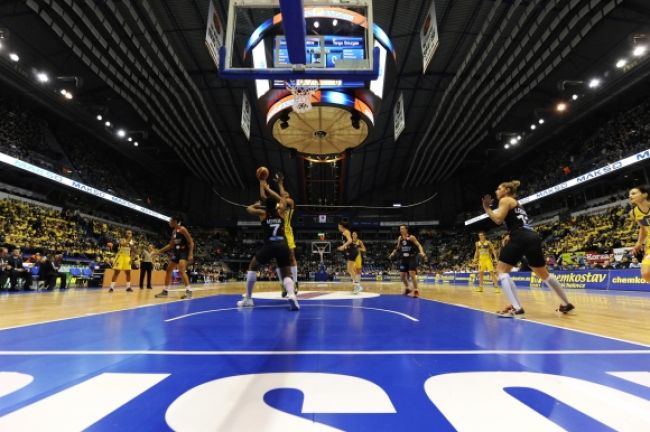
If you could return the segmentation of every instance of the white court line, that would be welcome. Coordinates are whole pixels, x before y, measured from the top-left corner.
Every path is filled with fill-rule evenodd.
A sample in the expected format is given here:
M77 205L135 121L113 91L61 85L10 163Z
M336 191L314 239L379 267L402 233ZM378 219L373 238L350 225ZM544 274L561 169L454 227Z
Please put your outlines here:
M310 307L333 308L339 308L358 309L379 311L389 313L401 316L415 322L419 322L419 320L407 314L392 310L359 306L337 305L313 304L301 304L300 308ZM234 307L200 311L179 316L165 320L164 322L170 322L198 315L210 313L237 310L246 310L260 308L287 308L286 303L281 305L266 305L256 306L253 308L242 308Z
M587 331L564 327L563 326L532 320L527 318L520 320L515 320L518 322L528 322L535 324L552 327L554 328L583 334L607 339L628 344L636 345L650 348L650 345L642 343L599 334ZM495 315L495 313L461 304L448 303L446 302L420 297L420 299L430 301L436 303L468 309L484 313L491 315ZM566 315L570 317L572 315ZM506 323L506 320L502 321Z
M126 350L104 351L81 351L77 350L61 351L0 351L0 356L40 356L93 355L97 356L126 355L161 355L180 356L184 355L197 356L228 356L259 355L270 356L293 355L650 355L650 350L388 350L366 351L327 351L323 350L315 351L179 351L157 350Z

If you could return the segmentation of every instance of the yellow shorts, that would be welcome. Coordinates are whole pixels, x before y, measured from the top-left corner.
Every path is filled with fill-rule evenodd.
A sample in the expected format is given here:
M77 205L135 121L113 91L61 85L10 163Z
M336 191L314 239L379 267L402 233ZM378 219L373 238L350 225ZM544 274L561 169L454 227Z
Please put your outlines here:
M361 270L362 268L362 258L361 253L359 253L356 258L354 262L354 268Z
M296 247L295 240L292 232L290 233L285 231L285 236L287 240L287 244L290 250L291 249L295 249Z
M111 267L115 270L131 270L131 261L130 256L126 255L122 255L118 254L115 258L113 262L113 267Z
M479 271L482 272L492 272L494 271L494 267L491 258L487 257L480 257L479 260Z

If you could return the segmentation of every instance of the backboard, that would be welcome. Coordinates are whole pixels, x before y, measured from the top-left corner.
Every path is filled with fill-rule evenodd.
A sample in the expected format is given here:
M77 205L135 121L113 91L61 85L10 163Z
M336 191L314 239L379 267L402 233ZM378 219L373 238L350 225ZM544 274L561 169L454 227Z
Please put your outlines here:
M240 79L263 79L277 81L303 79L335 80L361 83L374 80L379 76L378 50L374 45L372 0L230 0L227 20L222 20L213 6L211 6L205 43L217 64L221 78Z

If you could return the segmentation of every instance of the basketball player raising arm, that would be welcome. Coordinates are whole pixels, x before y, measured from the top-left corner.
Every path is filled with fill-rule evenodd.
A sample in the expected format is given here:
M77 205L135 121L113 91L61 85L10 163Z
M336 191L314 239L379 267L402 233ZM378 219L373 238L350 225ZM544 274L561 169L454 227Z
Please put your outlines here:
M647 240L648 231L650 228L650 187L646 186L637 186L629 190L629 201L634 206L629 215L639 227L638 239L632 250L633 255L637 255L640 251L644 251L644 255L641 264L641 275L645 281L650 282L650 244Z
M509 273L525 255L531 268L544 282L546 286L556 293L562 302L557 311L564 313L571 311L574 307L568 300L563 288L559 282L547 269L541 245L541 239L537 232L530 226L527 213L517 200L516 195L520 182L516 180L499 184L495 192L498 202L497 210L491 209L491 205L494 201L490 195L485 195L482 200L483 209L493 222L499 225L504 224L509 231L510 239L506 245L501 249L497 266L498 278L511 304L501 311L497 312L498 316L506 318L521 318L525 315L516 293L516 286Z
M284 176L280 173L276 173L275 177L279 190L279 195L285 199L285 210L284 223L285 235L290 252L291 268L291 276L294 282L296 295L298 292L298 277L297 261L295 255L295 250L296 246L295 241L294 234L291 223L295 210L295 203L286 190L284 186ZM282 297L286 297L287 293L283 283L282 286ZM280 269L278 267L277 272L280 281L282 282L282 278L280 273Z
M265 265L274 259L279 267L283 282L287 291L287 298L291 310L299 310L299 306L294 289L294 283L291 277L289 250L285 236L284 224L286 200L271 189L266 181L258 176L260 183L260 196L262 201L248 206L246 210L250 214L258 217L261 221L264 234L264 245L255 253L249 265L246 282L246 292L242 300L237 302L237 306L241 308L250 308L254 307L252 296L258 270L260 265Z

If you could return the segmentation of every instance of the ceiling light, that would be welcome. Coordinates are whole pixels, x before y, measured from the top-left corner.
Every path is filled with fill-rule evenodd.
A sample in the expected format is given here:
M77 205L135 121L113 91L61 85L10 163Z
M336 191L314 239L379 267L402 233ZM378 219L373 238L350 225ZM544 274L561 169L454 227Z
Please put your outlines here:
M594 78L589 81L588 86L590 88L597 88L600 84L601 83L600 79Z
M133 145L136 147L140 146L139 145L139 144L136 140Z
M625 59L621 59L616 62L616 67L618 68L622 68L627 64L627 60Z
M66 89L62 89L58 92L60 92L60 94L65 96L67 94L67 90Z
M103 119L102 115L97 115L96 118L99 122L100 121Z
M336 20L335 18L332 22L333 26L337 26L338 22L337 18Z
M37 80L42 83L48 82L49 80L49 78L47 74L43 72L39 72L36 76L37 76Z
M319 28L319 21L314 21L314 24L313 24L315 28Z
M523 136L519 135L516 137L517 141L519 141L523 138L521 137Z
M566 111L567 107L566 103L562 102L561 102L557 104L556 109L558 112L562 112Z
M572 100L574 100L574 101L578 99L580 97L576 94L573 94L572 96Z
M110 127L111 126L111 122L109 121L107 121L103 124L107 127Z
M130 137L128 137L127 140L128 142L132 142L134 140Z
M536 129L536 125L534 124L533 123L530 127L531 130L535 130Z
M636 46L633 51L633 55L637 57L644 55L647 49L648 48L644 45L638 45L640 46Z
M121 129L118 129L116 133L118 137L123 138L127 135L126 134L125 130Z
M505 149L509 149L510 147L510 145L509 144L505 144L504 147Z
M66 92L64 96L66 99L71 100L73 97L72 93L68 92Z
M517 139L513 137L514 138L511 138L509 142L510 142L511 145L515 145L517 143Z
M9 56L10 59L15 62L18 62L20 58L19 57L18 55L14 53L10 53Z
M541 124L539 125L544 124L545 120L542 118L541 117L538 121L538 123Z
M393 205L391 206L396 207L400 207L403 205L400 203L393 203Z

